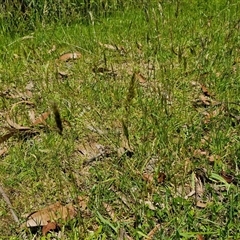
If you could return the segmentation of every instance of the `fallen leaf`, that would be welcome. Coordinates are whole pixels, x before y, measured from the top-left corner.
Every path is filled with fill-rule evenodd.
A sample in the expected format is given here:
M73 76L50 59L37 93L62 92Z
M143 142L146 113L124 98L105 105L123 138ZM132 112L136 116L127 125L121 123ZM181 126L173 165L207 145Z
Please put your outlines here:
M43 226L42 231L42 235L44 236L51 231L59 231L60 229L59 225L57 223L53 222L48 222L48 224Z
M199 149L196 149L193 154L195 156L193 157L207 156L209 154L208 151L203 150Z
M8 150L7 147L3 147L5 148L0 149L0 157L6 154ZM1 144L1 140L0 138L0 142Z
M204 239L203 235L199 234L197 236L197 240L204 240Z
M100 42L99 43L100 46L105 48L109 50L117 50L117 47L113 45L109 44L104 44Z
M215 161L215 157L212 155L208 157L210 163L214 163Z
M26 85L25 89L29 91L32 91L34 87L34 83L31 81Z
M6 141L16 133L16 131L12 131L6 134L1 137L0 138L0 144Z
M138 79L138 81L141 85L145 85L146 83L146 78L140 73L135 73L135 77L137 81Z
M11 110L10 108L10 113L6 115L6 120L7 122L10 126L11 127L16 130L31 130L31 127L28 127L22 126L16 123L10 119L10 115L13 115L13 111L16 107L17 105L22 104L30 105L34 105L34 103L29 101L20 101L12 105Z
M226 173L227 172L223 171L220 173L220 177L221 176L225 179L227 183L232 183L234 180L234 176L231 175Z
M104 44L100 42L99 41L99 45L104 48L112 51L117 51L121 54L125 53L127 52L125 48L122 46L117 46L115 43L114 45L110 44Z
M116 222L117 220L115 213L111 205L108 204L103 202L103 205L106 211L111 218L113 222Z
M158 232L161 226L162 225L158 224L148 233L147 237L144 238L144 240L150 240L155 239L154 236L157 232L157 230Z
M156 211L156 208L152 202L148 200L149 201L144 201L144 203L149 209L154 211L155 209ZM142 202L141 200L140 203Z
M30 121L33 122L35 121L35 112L32 108L31 111L30 109L28 113Z
M162 172L159 172L158 175L157 182L161 184L165 182L166 178L166 174Z
M197 201L196 206L200 208L204 208L208 205L207 204L202 202L203 201Z
M202 95L202 93L199 97L200 101L206 106L209 106L211 104L211 100L205 95Z
M63 78L67 78L68 76L68 72L64 71L62 71L58 69L58 74Z
M220 160L222 158L218 155L210 155L208 158L208 159L210 163L214 163L216 160Z
M33 227L43 226L48 224L50 222L66 221L72 219L76 216L76 212L74 207L71 203L64 206L59 202L57 202L40 210L31 214L27 217L26 226L30 228Z
M217 101L213 99L206 95L202 94L200 94L199 98L194 101L194 106L197 107L206 107L204 108L211 106L217 106L222 105L222 102Z
M78 201L78 208L79 206L82 211L83 211L87 209L87 205L89 200L89 198L85 196L79 196L77 197Z
M100 156L104 154L104 146L94 141L88 141L88 142L80 144L77 147L77 151L83 156L87 158L92 158L98 156Z
M121 192L114 188L116 187L112 186L111 189L124 204L125 204L130 210L133 203L135 204L135 202L133 202L133 199L129 199Z
M118 233L118 237L117 240L132 240L134 239L129 236L128 235L126 232L126 231L124 228L120 228Z
M31 123L34 125L44 124L45 126L46 122L45 121L51 113L49 110L48 112L46 112L42 114Z
M199 83L195 81L191 81L190 84L194 87L200 87L201 86L200 83Z
M28 90L25 91L27 92L20 92L16 90L13 89L9 90L10 89L0 92L0 96L5 97L3 98L17 99L21 99L24 101L22 102L27 102L27 98L28 99L32 97L32 92ZM18 104L17 102L16 104Z
M205 189L204 184L208 178L207 177L207 170L203 168L198 168L194 171L192 171L192 182L190 190L189 188L190 192L185 196L185 200L186 198L194 196L195 198L195 203L198 207L202 207L205 205L200 203L202 203L202 201L201 199L204 193Z
M204 95L208 97L211 97L211 95L208 89L203 85L201 85L201 89Z
M7 115L6 118L7 123L13 128L17 130L31 130L31 128L29 127L22 126L14 122L10 119L9 115Z
M77 52L72 52L74 53L66 53L60 56L59 59L59 60L64 61L74 60L78 59L82 56L81 53Z
M154 179L153 174L145 173L143 173L142 178L143 176L143 180L145 180L147 182L152 183Z

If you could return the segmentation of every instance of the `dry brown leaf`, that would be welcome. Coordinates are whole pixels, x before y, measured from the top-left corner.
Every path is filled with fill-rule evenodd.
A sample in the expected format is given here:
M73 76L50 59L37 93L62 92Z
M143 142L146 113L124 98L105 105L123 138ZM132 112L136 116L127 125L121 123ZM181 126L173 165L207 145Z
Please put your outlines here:
M154 239L154 235L158 232L161 226L162 225L158 224L148 233L147 237L144 238L144 240L150 240Z
M115 213L113 210L112 206L104 202L103 201L103 205L106 211L111 218L113 222L116 222L117 220Z
M113 45L109 44L104 44L100 42L99 43L100 46L105 48L109 50L115 50L113 51L117 50L117 47Z
M227 183L232 183L234 180L234 176L226 173L227 172L223 171L220 173L220 177L221 176L225 179Z
M64 221L72 219L76 216L76 212L74 207L71 203L64 206L59 202L57 202L40 210L31 214L27 217L26 226L29 227L34 227L47 225L49 222L53 222Z
M51 113L49 110L48 112L46 112L42 114L37 118L33 121L32 122L33 125L37 125L41 124L45 125L47 123L45 121Z
M159 172L158 174L158 178L157 179L158 183L162 184L163 183L165 182L166 178L166 174L162 172Z
M135 73L135 77L137 81L138 81L140 85L145 85L146 83L146 78L140 73Z
M218 155L211 155L207 157L209 158L208 159L210 163L214 163L216 160L220 160L222 158Z
M145 173L143 173L142 176L143 180L145 180L147 182L152 183L154 180L153 174Z
M1 96L5 98L16 99L20 99L24 101L25 102L27 102L27 98L28 99L32 97L32 92L26 89L26 92L20 92L14 89L10 89L0 92L0 96Z
M78 145L77 149L79 153L83 155L84 157L89 158L95 157L103 154L104 146L98 143L93 141L88 141L90 142L83 143L79 145Z
M200 208L204 208L208 205L207 204L202 202L203 201L197 201L196 206Z
M9 125L10 126L15 129L18 130L31 130L31 128L29 127L22 126L14 122L10 119L9 115L7 115L6 118L6 120Z
M117 46L115 43L114 45L110 44L104 44L100 42L99 41L99 45L104 48L112 51L117 51L121 54L125 53L127 52L125 48L122 46Z
M63 71L62 71L58 69L58 74L63 78L67 78L69 74L67 73L69 72Z
M74 52L72 53L66 53L60 56L59 59L59 60L64 61L74 60L79 59L82 55L82 54L78 52Z
M34 83L31 81L26 85L25 89L29 91L32 91L34 87Z
M204 187L202 177L199 176L198 178L196 174L195 179L195 189L196 199L197 199L203 196L204 190L205 190Z
M54 222L48 222L48 224L43 226L42 231L42 235L44 236L51 231L55 231L55 232L60 230L60 228L58 224Z
M210 98L205 95L201 94L199 97L200 100L204 105L209 106L211 104L211 100L209 99Z
M211 97L211 95L208 89L203 85L201 85L201 89L204 95L208 97Z
M207 170L203 168L197 168L193 173L192 171L192 176L194 179L193 184L192 182L192 187L189 189L190 191L185 197L186 200L189 197L195 196L195 203L198 207L202 207L205 205L200 203L202 203L202 201L201 199L204 193L205 189L204 184L208 178L207 177ZM194 185L194 189L193 187Z
M17 105L22 104L30 105L34 105L34 103L29 101L20 101L12 105L11 110L10 108L10 113L6 115L6 120L7 122L10 126L11 127L16 130L21 130L25 131L27 130L31 130L31 128L29 127L22 126L16 123L10 119L10 114L11 116L14 109L15 109Z
M0 157L6 154L8 150L7 147L3 147L5 148L0 149ZM0 142L1 144L1 140L0 138Z
M156 166L157 168L157 164L159 159L156 157L152 157L152 158L148 160L145 166L144 171L144 172L153 174L155 171Z
M32 108L31 111L30 109L28 113L30 121L33 122L35 121L35 112Z
M206 156L209 154L208 151L203 150L199 149L195 149L197 150L194 150L193 156L195 157Z
M134 199L129 200L131 199L127 199L127 197L121 192L114 188L116 187L112 186L111 189L119 198L130 210L131 208L130 200L132 204L132 200Z
M208 157L210 163L214 163L215 161L215 157L212 155Z
M191 81L190 84L194 87L198 87L198 88L202 85L200 83L195 81Z
M141 201L140 199L140 203L144 203L144 205L145 205L151 210L155 211L156 209L156 208L153 203L154 202L148 201L150 200L145 201Z
M118 237L117 240L133 240L133 238L132 238L127 234L125 229L124 228L120 228L118 233Z
M199 234L197 236L197 240L204 240L204 239L203 235Z
M83 209L83 211L87 209L87 205L89 200L89 198L85 196L78 196L77 200L78 198L78 206L79 206L82 211Z
M0 144L6 141L16 133L18 131L12 131L6 134L1 137L0 138Z

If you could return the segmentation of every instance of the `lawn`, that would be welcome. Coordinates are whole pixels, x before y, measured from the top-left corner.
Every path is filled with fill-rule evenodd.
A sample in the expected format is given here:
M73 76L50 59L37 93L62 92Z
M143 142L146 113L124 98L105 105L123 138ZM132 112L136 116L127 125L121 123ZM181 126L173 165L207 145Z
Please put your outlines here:
M52 21L38 18L24 19L18 22L2 21L4 15L1 11L0 57L0 211L0 239L116 239L120 240L153 239L240 239L240 198L239 194L240 178L240 19L240 2L236 0L192 1L151 1L132 7L131 2L123 8L111 7L116 1L109 1L109 11L105 15L89 10L87 19L67 22L65 18Z

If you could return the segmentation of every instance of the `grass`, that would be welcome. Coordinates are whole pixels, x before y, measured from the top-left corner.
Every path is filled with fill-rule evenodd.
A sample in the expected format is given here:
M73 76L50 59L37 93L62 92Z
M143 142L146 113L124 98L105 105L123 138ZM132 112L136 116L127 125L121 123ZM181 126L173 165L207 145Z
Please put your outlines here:
M1 144L0 149L7 149L6 153L1 155L0 182L11 202L15 211L21 222L25 221L24 215L40 209L58 201L65 203L74 201L78 208L77 198L81 196L87 204L87 210L80 210L77 219L64 223L60 239L121 239L118 233L124 230L132 239L202 239L240 239L239 210L239 161L240 157L239 124L240 99L239 78L239 13L240 2L219 0L210 2L200 1L195 3L168 1L160 3L143 4L142 8L114 12L111 16L91 18L89 24L73 23L68 25L51 23L40 26L32 32L1 35L0 81L1 103L0 121L2 128L2 137L6 132L6 114L10 114L13 120L23 126L30 126L29 111L34 110L36 117L47 111L52 111L52 104L56 103L60 112L63 124L63 135L58 134L53 114L46 120L46 127L35 126L36 134L24 136L17 134ZM0 199L1 210L0 239L19 239L19 226L13 221L8 207L4 200ZM81 51L82 57L76 61L62 62L57 60L62 53ZM207 204L204 208L196 206L198 196L185 197L194 189L200 188L198 184L203 184L200 200ZM99 153L99 146L104 147L105 155L92 163L84 161ZM34 85L30 89L30 95L26 95L26 85ZM234 177L234 181L226 182L226 174ZM68 73L68 77L60 77L59 71ZM30 240L34 235L26 229ZM42 237L37 239L50 239L50 235ZM19 101L31 101L34 105Z

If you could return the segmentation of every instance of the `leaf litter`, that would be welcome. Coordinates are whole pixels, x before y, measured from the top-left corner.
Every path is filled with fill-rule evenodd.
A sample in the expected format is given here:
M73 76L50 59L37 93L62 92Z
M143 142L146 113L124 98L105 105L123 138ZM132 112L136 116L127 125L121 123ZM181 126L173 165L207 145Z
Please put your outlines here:
M69 53L62 54L59 58L59 60L67 62L67 61L74 60L78 59L82 57L82 54L79 52L67 52Z
M59 202L55 203L37 211L33 213L29 214L26 221L24 225L29 228L33 227L37 227L46 225L50 222L57 222L61 223L61 222L73 219L76 215L77 214L75 208L72 203L66 204L68 205L63 205Z
M5 155L8 151L8 148L6 147L2 147L4 148L0 149L0 157ZM4 142L3 141L2 142L0 138L0 143Z
M61 225L65 223L70 220L74 219L77 215L77 211L74 205L71 203L64 205L59 202L50 205L28 215L26 219L26 222L22 224L20 228L23 229L28 228L33 232L34 232L39 228L41 228L42 234L44 236L49 232L53 231L57 232L61 230Z
M214 104L212 101L212 96L208 89L204 86L202 85L201 87L202 95L200 95L198 101L199 99L200 105L198 106L202 106L209 109L209 106L214 106ZM201 207L201 196L204 192L204 181L195 173L194 185L195 187L193 188L195 192L193 195L198 195L199 197L199 201L195 203L199 207ZM84 146L84 148L80 147L81 150L79 151L81 155L87 158L91 158L91 154L93 158L98 157L104 156L104 154L102 154L102 149L104 149L104 146L102 146L94 152L92 148L95 148L91 146L90 149L86 149L89 147ZM139 85L146 85L146 78L140 73L139 72L139 76L136 76L136 80L141 84ZM159 174L157 180L160 183L164 183L166 178L166 174L163 172L159 172ZM43 120L41 119L41 115L40 117L36 119L39 124L45 124L45 113L43 113ZM53 230L54 226L51 224L56 224L53 222L49 222L47 223L49 224L45 225L48 230L48 228L52 230ZM108 48L115 51L118 50L115 45L109 46L104 46L102 47ZM208 151L202 150L205 154L199 153L204 156L208 156L210 154L205 152L207 152ZM154 177L153 173L148 173L152 178L151 182L152 181L154 181ZM74 60L73 56L67 60L61 60L64 61ZM149 239L151 239L151 232L149 232ZM63 132L61 131L62 127L58 127L59 131ZM126 136L127 142L129 142L129 138L127 137ZM35 121L32 121L35 117L31 119L32 124ZM220 173L224 176L227 174L223 173ZM108 206L105 206L106 210L108 209ZM156 229L160 226L156 225ZM155 228L154 227L153 230L153 234L155 230ZM98 145L97 141L95 144ZM58 124L56 120L57 126ZM47 111L46 114L47 116Z
M51 115L51 111L48 111L41 114L36 119L35 117L35 113L34 109L32 109L28 110L29 126L24 126L17 123L15 119L13 121L12 117L14 114L15 118L17 118L26 122L27 118L24 116L20 116L25 112L21 110L21 114L19 114L20 110L16 108L20 105L32 106L36 106L33 102L24 100L13 104L10 109L8 113L6 113L6 122L9 126L3 126L4 129L8 130L8 132L0 137L0 143L2 143L6 141L13 136L17 134L23 138L33 136L37 134L39 134L39 128L43 126L45 126L49 127L46 122L47 118ZM60 135L62 135L63 127L62 121L61 118L60 113L56 104L55 102L52 107L55 120L58 131Z

